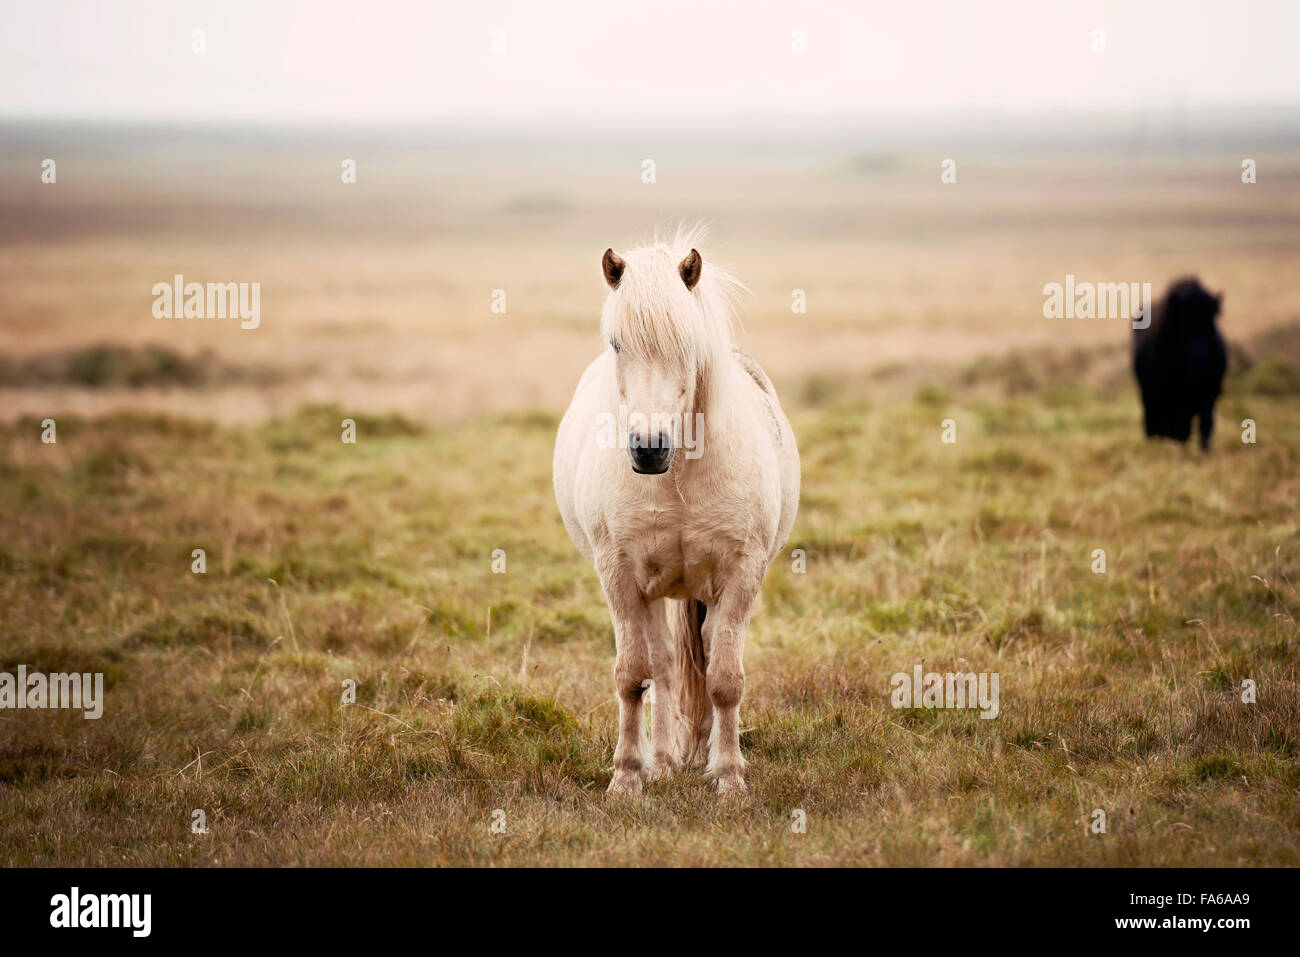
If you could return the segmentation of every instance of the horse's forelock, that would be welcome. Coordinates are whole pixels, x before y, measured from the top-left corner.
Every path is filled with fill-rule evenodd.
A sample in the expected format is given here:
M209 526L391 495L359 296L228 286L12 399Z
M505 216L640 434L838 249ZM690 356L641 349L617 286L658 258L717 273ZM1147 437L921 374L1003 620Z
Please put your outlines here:
M727 353L732 343L732 294L743 287L721 269L707 262L693 291L686 288L679 267L699 239L698 231L679 232L673 242L660 242L623 253L625 268L617 289L610 291L602 319L604 333L633 355L668 361L681 366L708 366Z

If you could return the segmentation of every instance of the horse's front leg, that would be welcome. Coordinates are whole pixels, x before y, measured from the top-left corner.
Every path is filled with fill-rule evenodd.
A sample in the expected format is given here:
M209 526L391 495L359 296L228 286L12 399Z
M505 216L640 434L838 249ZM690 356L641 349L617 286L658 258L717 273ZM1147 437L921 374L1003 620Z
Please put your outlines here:
M622 584L622 576L616 574L604 583L615 631L616 657L614 672L616 694L619 705L619 731L614 756L614 771L608 792L631 794L641 792L643 775L648 771L645 755L644 713L643 702L645 684L652 676L649 636L650 610L636 589Z
M716 606L710 605L704 626L705 646L708 650L706 685L713 711L708 773L713 775L719 794L738 793L746 790L743 774L745 765L739 744L739 708L744 689L743 653L747 627L765 568L762 563L755 563L735 571L723 587Z

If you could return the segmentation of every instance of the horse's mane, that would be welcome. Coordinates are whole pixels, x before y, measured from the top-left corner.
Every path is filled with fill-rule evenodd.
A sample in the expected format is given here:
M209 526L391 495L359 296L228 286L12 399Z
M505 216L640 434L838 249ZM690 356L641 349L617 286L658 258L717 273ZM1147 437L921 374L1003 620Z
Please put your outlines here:
M727 356L732 345L736 296L747 288L719 266L705 258L700 278L693 291L686 288L678 269L693 247L698 250L706 235L703 226L678 227L670 240L657 233L653 242L620 254L626 264L617 288L611 291L602 310L601 328L604 336L636 356L665 359L684 367L709 367Z

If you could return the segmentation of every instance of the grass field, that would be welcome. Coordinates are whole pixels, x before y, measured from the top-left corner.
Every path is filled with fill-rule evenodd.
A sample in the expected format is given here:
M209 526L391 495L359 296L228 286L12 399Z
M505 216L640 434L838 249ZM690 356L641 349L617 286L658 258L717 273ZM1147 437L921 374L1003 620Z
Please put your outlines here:
M0 864L1300 864L1300 285L1300 140L1291 110L930 121L755 125L693 131L139 125L0 121L0 671L104 671L109 687L101 720L57 711L0 711ZM602 250L636 245L660 226L702 219L715 224L704 254L747 282L740 342L771 373L800 440L804 491L792 542L768 574L750 636L742 720L749 796L722 804L697 772L651 786L639 803L607 799L616 723L611 628L595 576L565 536L550 489L554 427L598 341ZM1221 329L1236 348L1212 456L1142 440L1124 321L1045 319L1042 286L1064 280L1165 283L1191 272L1227 295ZM925 669L1000 674L1000 716L890 707L891 675ZM154 318L152 286L179 273L191 281L260 283L261 324ZM57 183L41 182L41 157L58 158ZM1241 183L1242 157L1258 160L1258 183ZM357 183L340 182L341 158L356 158ZM944 157L958 162L957 183L939 182ZM340 442L342 419L356 419L357 444ZM44 418L57 419L57 444L40 442ZM643 158L657 161L657 182L641 182ZM1257 443L1240 441L1244 418L1256 421ZM943 420L955 420L957 443L940 442Z
M327 405L240 426L135 413L58 420L57 444L41 444L38 418L6 423L0 447L0 625L1 669L104 671L109 686L102 720L49 711L0 714L0 861L6 865L481 864L1300 864L1300 411L1300 334L1292 328L1252 347L1260 361L1230 378L1212 456L1141 440L1138 407L1118 349L1012 356L926 370L916 388L877 378L810 376L785 395L804 459L804 493L791 547L807 550L807 573L794 574L788 555L770 569L749 639L742 739L751 793L722 803L695 771L649 787L641 801L607 799L616 721L611 630L594 574L566 539L549 487L555 411L498 414L447 427ZM888 678L919 663L932 670L999 672L1001 715L892 709ZM356 418L357 444L340 442L340 420ZM1241 443L1239 421L1256 420L1258 444ZM1095 808L1107 812L1107 834L1088 831ZM940 443L942 419L956 421L957 443ZM206 549L206 574L191 573L192 549ZM1257 682L1258 701L1242 703L1241 680ZM191 833L193 810L205 811L208 833ZM356 681L356 705L340 703L345 680ZM807 833L791 831L793 810L806 811ZM1107 552L1106 574L1090 570L1096 548ZM493 550L505 550L506 572L491 571Z

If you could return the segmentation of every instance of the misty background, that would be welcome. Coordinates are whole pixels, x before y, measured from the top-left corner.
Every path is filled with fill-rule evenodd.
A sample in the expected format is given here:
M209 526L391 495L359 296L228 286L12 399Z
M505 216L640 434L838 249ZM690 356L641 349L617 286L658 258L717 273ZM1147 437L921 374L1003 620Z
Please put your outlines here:
M233 419L266 416L308 401L336 401L442 420L525 406L562 407L576 375L599 347L600 252L632 246L681 221L712 224L708 257L728 264L753 291L742 303L742 342L785 388L822 377L885 376L890 390L910 390L929 368L1030 347L1109 349L1123 356L1125 322L1044 320L1041 288L1072 273L1084 281L1165 283L1188 272L1227 292L1226 333L1242 340L1300 316L1300 295L1285 282L1300 252L1297 7L1283 2L1217 3L789 4L512 4L158 3L26 5L10 12L0 47L0 378L7 414L142 406ZM179 273L196 282L261 282L263 321L254 332L220 320L154 320L150 287ZM1257 162L1258 183L1241 183L1244 159ZM132 366L142 349L165 371ZM795 289L807 295L807 314L791 312ZM505 315L489 310L497 289L507 294ZM956 183L940 182L944 161L955 162ZM44 160L56 161L57 181L42 182ZM344 161L356 162L356 183L341 181Z

